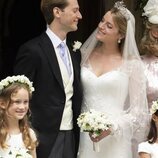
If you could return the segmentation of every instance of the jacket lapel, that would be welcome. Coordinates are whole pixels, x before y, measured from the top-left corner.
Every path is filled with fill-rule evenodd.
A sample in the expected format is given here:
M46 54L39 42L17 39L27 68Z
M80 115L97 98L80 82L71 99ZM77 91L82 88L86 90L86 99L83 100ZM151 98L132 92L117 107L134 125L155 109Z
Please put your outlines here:
M73 69L74 73L74 78L75 76L76 70L75 63L74 54L72 53L74 53L72 49L72 45L71 47L70 43L67 43L67 45L69 49L70 54L72 62Z
M50 39L49 38L46 33L43 33L41 36L41 43L40 43L44 53L46 56L51 69L60 85L64 90L64 88L62 78L58 62L55 52L55 51Z

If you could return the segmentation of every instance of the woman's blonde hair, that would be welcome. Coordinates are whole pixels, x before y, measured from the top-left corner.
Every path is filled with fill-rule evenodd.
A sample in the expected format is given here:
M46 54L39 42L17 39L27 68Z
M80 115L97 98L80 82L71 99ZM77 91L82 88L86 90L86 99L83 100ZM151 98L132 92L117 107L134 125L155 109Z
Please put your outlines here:
M156 55L158 55L158 39L154 37L152 37L154 36L150 33L153 27L158 28L158 24L152 24L148 21L146 21L146 25L144 26L146 26L143 38L141 39L140 48L141 52L144 53Z

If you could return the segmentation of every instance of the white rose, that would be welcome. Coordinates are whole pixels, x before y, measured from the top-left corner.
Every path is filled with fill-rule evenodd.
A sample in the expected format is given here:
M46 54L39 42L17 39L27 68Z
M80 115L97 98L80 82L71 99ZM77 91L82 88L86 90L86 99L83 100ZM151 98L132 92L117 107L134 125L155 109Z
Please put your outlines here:
M80 48L82 44L82 43L78 41L74 41L73 50L75 53L77 49L81 49Z

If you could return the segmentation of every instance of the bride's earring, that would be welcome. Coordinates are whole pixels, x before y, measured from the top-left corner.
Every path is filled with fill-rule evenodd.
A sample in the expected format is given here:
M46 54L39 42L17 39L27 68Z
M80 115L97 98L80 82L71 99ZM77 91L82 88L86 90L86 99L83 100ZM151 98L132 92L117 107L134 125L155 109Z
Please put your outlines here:
M121 39L118 39L118 44L122 43L121 42Z

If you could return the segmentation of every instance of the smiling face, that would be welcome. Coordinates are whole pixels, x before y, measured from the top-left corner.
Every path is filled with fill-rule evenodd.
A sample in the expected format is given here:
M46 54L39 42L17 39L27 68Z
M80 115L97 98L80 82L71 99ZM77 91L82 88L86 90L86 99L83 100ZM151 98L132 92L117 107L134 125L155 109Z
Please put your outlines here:
M65 8L61 10L60 15L60 24L63 30L65 30L66 34L67 33L71 31L76 31L78 27L77 28L78 22L82 17L82 16L79 10L79 6L77 0L67 0L68 4Z
M27 114L29 106L29 95L28 90L24 89L25 88L21 88L19 89L11 95L11 100L9 105L7 109L6 108L7 117L8 115L8 120L16 120L18 121L24 118L25 115Z
M111 43L116 43L119 41L117 40L121 38L121 35L120 35L118 26L114 23L113 16L111 12L109 10L103 17L101 21L98 26L98 34L97 32L96 38L100 41L104 43L105 42L110 44Z

